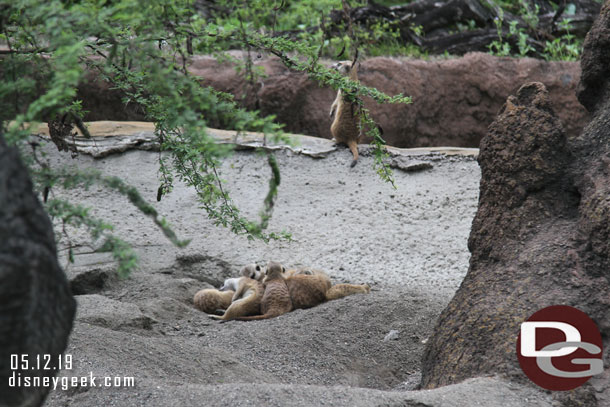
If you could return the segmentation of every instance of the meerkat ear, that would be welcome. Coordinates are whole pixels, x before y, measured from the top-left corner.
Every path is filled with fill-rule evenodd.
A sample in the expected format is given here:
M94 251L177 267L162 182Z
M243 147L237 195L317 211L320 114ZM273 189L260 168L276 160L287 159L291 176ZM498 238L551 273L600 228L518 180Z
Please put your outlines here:
M286 271L285 267L283 265L282 267L282 272L285 273Z
M260 265L256 265L256 271L260 271L261 269Z

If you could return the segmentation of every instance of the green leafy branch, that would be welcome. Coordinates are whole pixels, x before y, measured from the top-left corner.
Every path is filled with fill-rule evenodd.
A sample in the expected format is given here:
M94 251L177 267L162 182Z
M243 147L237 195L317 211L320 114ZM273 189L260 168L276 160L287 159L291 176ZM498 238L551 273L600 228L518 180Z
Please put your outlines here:
M161 183L157 199L170 192L176 178L194 187L200 204L216 224L228 227L236 233L264 239L281 238L288 235L264 233L269 223L280 181L278 164L271 153L266 157L272 173L258 224L242 217L223 185L219 169L221 160L232 151L219 143L205 131L208 123L219 122L240 132L258 131L284 142L291 142L273 116L262 117L256 112L250 112L237 106L232 96L203 85L187 71L188 56L196 52L223 56L229 43L275 54L290 68L304 73L321 84L339 89L355 100L367 96L380 103L410 103L410 98L401 95L389 96L343 77L318 63L324 43L317 45L267 35L257 28L270 16L274 21L281 18L277 10L258 21L255 12L243 12L240 21L216 23L213 19L207 20L197 14L188 0L125 0L106 2L91 0L73 1L0 0L0 35L10 49L3 68L5 80L0 83L0 114L7 141L24 151L30 132L24 124L39 121L52 121L69 115L71 123L78 124L83 115L75 90L87 71L94 70L126 95L125 102L140 105L148 119L154 122L161 149L159 160ZM123 195L159 227L172 243L182 247L188 242L179 240L164 219L160 218L154 208L143 200L135 188L115 177L106 177L98 173L37 166L30 158L30 171L43 190L59 185L65 188L87 188L95 184L114 190ZM86 219L88 214L76 206L61 206L55 202L52 212L67 222L76 222L95 231L102 226ZM124 241L109 235L106 248L111 248L120 260L121 273L135 264ZM384 140L366 112L363 120L381 155ZM382 165L382 159L376 159L376 165ZM241 2L230 2L236 8Z
M262 36L258 34L252 34L246 38L249 45L261 51L268 52L278 57L288 68L306 73L310 79L317 81L320 85L329 86L336 90L341 89L345 94L357 97L369 97L378 103L386 103L395 104L399 103L408 104L412 103L411 97L401 94L390 96L374 88L368 87L341 75L337 72L317 62L318 56L318 49L307 44L282 37L272 37ZM293 53L307 57L308 58L304 60L289 56Z
M102 237L104 238L104 243L95 251L102 252L111 252L118 265L117 272L121 278L125 278L137 265L138 258L135 252L131 246L123 240L108 232L113 230L113 226L93 217L89 213L89 209L80 205L74 205L64 200L56 199L50 199L45 203L45 208L52 219L57 218L61 220L63 229L65 234L65 226L70 225L76 227L86 227L94 241ZM74 264L74 258L73 247L70 245L68 255L69 261Z
M360 104L359 109L360 127L368 130L367 133L373 137L371 144L373 145L374 167L377 173L382 180L391 184L394 189L397 189L392 171L387 162L389 155L385 148L386 144L382 137L380 129L375 122L371 119L369 110L365 108Z
M238 131L252 130L270 134L274 140L291 143L290 139L281 132L281 126L272 121L272 117L262 118L255 112L250 112L236 106L231 97L208 87L202 87L188 77L169 69L165 74L168 85L165 98L161 99L155 96L152 89L148 89L146 83L156 83L146 76L145 80L129 71L113 66L114 81L136 102L146 107L147 114L156 124L156 133L161 143L161 150L170 153L169 158L161 154L159 159L162 184L159 190L158 199L171 190L175 172L178 178L195 189L202 207L215 224L227 227L236 234L245 234L250 238L258 237L266 241L283 237L285 234L263 233L268 223L265 217L270 217L272 208L267 206L259 223L249 221L241 215L239 210L232 202L228 194L224 189L218 172L219 160L230 152L230 146L219 144L207 134L205 123L193 110L192 105L205 109L209 117L231 122ZM268 191L276 195L277 189Z
M82 188L87 191L92 185L99 185L115 191L126 197L133 206L145 215L152 219L155 224L172 243L178 247L183 247L187 245L190 240L180 240L164 218L160 217L156 209L144 199L136 188L126 183L121 178L113 176L104 176L98 171L92 169L82 170L72 170L65 167L52 170L48 168L42 168L34 171L33 175L44 182L50 188L57 186L68 189Z

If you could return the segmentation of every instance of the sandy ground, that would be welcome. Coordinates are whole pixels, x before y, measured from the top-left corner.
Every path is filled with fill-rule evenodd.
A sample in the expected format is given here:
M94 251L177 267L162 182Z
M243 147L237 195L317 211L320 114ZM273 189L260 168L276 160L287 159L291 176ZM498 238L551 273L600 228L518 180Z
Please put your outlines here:
M123 386L108 388L78 385L52 391L46 406L141 405L254 405L335 405L358 406L381 405L520 405L526 398L531 405L550 405L546 395L497 378L480 378L433 391L410 391L418 384L421 354L436 318L462 281L468 267L467 237L477 204L479 169L474 157L431 154L409 156L404 159L432 164L432 168L415 172L395 171L397 190L380 180L372 168L372 158L364 154L355 169L348 167L352 157L347 149L340 149L319 160L287 151L276 151L283 179L269 230L292 232L292 241L254 242L213 225L197 204L195 193L181 185L157 204L157 152L133 151L96 160L88 156L63 157L71 165L96 167L109 175L119 175L135 186L166 217L181 238L193 239L186 249L173 248L149 219L137 213L124 198L107 191L54 191L55 196L67 197L93 208L91 213L114 224L118 234L133 244L139 252L141 267L127 280L118 279L109 258L82 247L67 270L79 307L67 354L73 357L73 369L61 371L62 376L135 377L135 387ZM373 291L367 295L356 295L266 321L217 323L192 307L192 296L197 290L219 285L226 278L235 275L243 264L276 260L288 266L307 265L327 271L334 282L369 283ZM224 163L221 174L237 205L250 217L257 216L266 192L270 171L263 157L251 151L239 151ZM72 244L84 244L88 238L82 231L70 231ZM384 340L391 330L399 331L393 339ZM59 161L58 153L50 151L50 160ZM64 236L58 248L66 247ZM66 252L60 252L65 265Z

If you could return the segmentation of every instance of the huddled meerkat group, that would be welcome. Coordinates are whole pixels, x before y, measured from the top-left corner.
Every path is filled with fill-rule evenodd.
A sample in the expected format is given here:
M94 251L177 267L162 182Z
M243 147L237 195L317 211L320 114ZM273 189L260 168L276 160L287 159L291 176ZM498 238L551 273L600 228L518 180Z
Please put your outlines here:
M220 289L206 289L198 291L195 295L193 300L195 307L206 313L212 318L225 321L232 320L256 320L272 318L300 308L311 308L324 302L359 293L370 293L370 287L366 284L362 285L348 284L337 284L333 286L329 277L325 272L308 268L292 269L288 270L279 263L270 261L264 270L259 266L253 264L245 266L240 272L240 277L226 279ZM221 315L215 314L224 311Z

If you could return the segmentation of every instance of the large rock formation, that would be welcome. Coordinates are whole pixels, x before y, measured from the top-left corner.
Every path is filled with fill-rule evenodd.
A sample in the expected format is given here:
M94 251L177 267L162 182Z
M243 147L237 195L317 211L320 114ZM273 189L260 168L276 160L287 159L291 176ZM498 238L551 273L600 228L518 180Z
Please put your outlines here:
M472 53L460 58L432 60L428 61L378 57L362 61L358 76L363 84L375 87L391 95L402 93L413 96L414 103L410 105L378 105L373 102L368 103L373 117L383 127L385 140L391 145L399 147L440 146L465 146L476 147L508 95L513 94L524 81L538 81L544 83L551 96L552 105L563 123L567 136L577 136L588 119L587 112L578 102L574 94L580 75L579 64L572 62L547 62L535 59L498 58L484 53ZM322 88L301 73L289 70L276 58L260 57L254 64L265 71L265 76L252 88L230 64L219 62L210 57L195 57L189 69L214 88L236 95L236 100L251 109L259 108L265 114L275 114L278 121L286 125L285 129L290 132L330 138L329 108L336 94L329 88ZM120 92L91 77L80 88L84 109L90 112L85 120L143 120L143 112L134 105L123 107ZM211 127L220 127L220 123L210 122ZM241 58L241 53L237 52L236 57Z
M75 302L69 290L66 278L57 260L53 229L48 217L32 190L32 184L15 148L8 148L0 134L0 377L0 406L36 406L41 404L50 387L34 386L35 380L56 376L60 355L65 350L75 311ZM25 384L25 378L31 378L30 387ZM46 369L38 368L46 365Z
M583 53L581 59L581 66L584 73L578 86L578 100L590 111L594 110L597 105L601 106L604 99L608 100L608 93L609 83L607 79L610 75L610 54L608 51L610 48L610 29L607 23L603 22L604 18L607 18L607 14L600 13L599 22L592 27L583 46ZM607 9L608 3L603 8Z
M496 373L506 374L517 380L528 381L520 369L516 355L516 341L520 323L537 310L553 304L571 305L587 313L598 324L604 343L604 365L610 364L610 188L610 76L608 72L610 6L607 2L585 42L579 97L593 114L593 118L580 137L567 138L560 122L554 113L545 87L539 83L529 83L521 87L515 97L509 97L496 120L481 143L479 162L482 171L479 204L470 235L469 248L472 254L469 271L458 291L439 319L424 353L422 387L431 388L457 382L470 377ZM595 376L583 387L571 392L554 394L566 404L577 401L588 405L610 403L610 374L607 369L604 374Z

